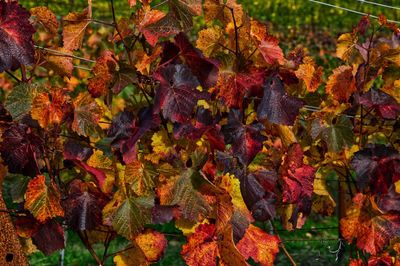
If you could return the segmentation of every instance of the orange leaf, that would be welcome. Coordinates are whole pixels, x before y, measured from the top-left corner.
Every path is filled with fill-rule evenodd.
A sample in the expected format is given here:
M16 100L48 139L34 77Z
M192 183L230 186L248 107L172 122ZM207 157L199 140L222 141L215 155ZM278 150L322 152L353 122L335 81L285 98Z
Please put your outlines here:
M308 92L315 92L320 84L321 84L323 71L322 67L318 67L316 68L313 64L309 63L305 63L307 64L301 64L298 69L295 73L298 78L304 81L304 83L306 86Z
M273 236L268 234L259 228L250 224L243 238L237 243L237 247L241 254L247 259L250 257L256 262L260 263L262 265L273 265L276 255L279 251L279 244L280 240L277 236Z
M59 25L56 15L48 8L44 6L38 6L40 7L35 7L30 10L31 14L36 17L36 19L39 23L43 25L48 32L53 35L57 33Z
M218 254L218 246L216 241L215 232L215 226L212 224L200 224L196 229L195 233L188 237L188 243L183 245L181 253L184 259L189 266L212 266L216 265L216 258Z
M33 119L37 120L42 128L45 128L53 124L59 124L62 120L64 113L65 104L66 100L62 90L60 89L56 89L49 93L42 93L35 97L32 104L31 115Z
M89 7L81 13L72 12L63 18L63 26L64 24L63 33L63 44L65 49L72 51L78 49L82 46L82 43L86 29L90 22L89 20L91 16Z
M355 79L352 72L353 70L351 66L341 66L333 70L333 74L330 76L326 86L326 92L332 95L334 99L341 102L345 102L348 100L352 93L356 91Z
M73 70L73 64L72 62L73 58L64 55L52 53L50 53L45 56L46 61L45 66L46 68L54 71L58 74L62 76L66 76L70 78L71 78ZM52 49L63 53L72 54L70 51L62 47L57 47Z
M167 245L167 241L164 235L156 231L150 230L148 230L135 237L135 240L138 245L141 249L149 262L154 262L158 261L164 252Z
M373 198L360 193L353 197L353 205L346 211L346 217L342 218L340 222L341 233L346 240L351 243L355 239L358 248L366 251L374 255L380 252L390 239L400 236L400 216L395 213L382 213L375 205Z
M97 60L95 65L92 70L95 77L90 78L88 82L88 89L91 95L96 98L107 94L114 80L114 74L116 70L117 64L116 60L115 60L112 52L105 50L102 54Z
M48 185L45 183L46 179L44 175L39 175L30 181L27 188L26 195L26 201L24 207L30 211L37 220L43 223L48 219L59 216L64 216L64 211L60 204L60 193L57 188L52 182Z

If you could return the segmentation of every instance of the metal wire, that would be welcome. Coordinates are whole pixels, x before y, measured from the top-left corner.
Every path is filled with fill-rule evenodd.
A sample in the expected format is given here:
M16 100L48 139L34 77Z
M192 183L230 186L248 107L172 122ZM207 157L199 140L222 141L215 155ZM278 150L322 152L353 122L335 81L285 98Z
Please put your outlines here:
M312 2L318 4L323 5L334 8L342 10L353 13L364 16L368 16L375 19L378 19L378 16L373 15L358 11L343 7L334 5L332 4L327 3L315 0L309 0L307 1ZM389 19L386 21L398 24L400 24L400 21L392 20Z
M388 5L375 2L373 2L365 0L355 0L362 3L364 3L374 5L382 7L391 9L400 10L400 7L390 6Z

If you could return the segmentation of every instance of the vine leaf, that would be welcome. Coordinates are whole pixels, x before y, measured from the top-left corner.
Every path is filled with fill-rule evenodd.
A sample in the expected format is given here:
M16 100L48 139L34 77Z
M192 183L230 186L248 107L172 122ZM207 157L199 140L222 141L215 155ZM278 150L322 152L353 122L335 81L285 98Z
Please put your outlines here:
M252 161L259 151L261 151L263 146L263 142L267 138L260 133L265 127L260 123L255 122L255 123L248 125L243 125L241 121L242 121L242 115L240 110L235 109L231 109L228 119L228 124L223 126L222 129L225 139L225 143L232 144L232 153L239 158L239 160L242 164L247 165Z
M154 205L154 197L141 197L135 198L131 197L126 199L116 208L112 218L112 224L117 233L121 235L130 240L134 239L135 235L136 237L144 227L144 225L151 222L151 209Z
M44 65L46 68L54 71L58 74L62 76L66 76L70 78L72 77L73 69L74 69L73 62L73 58L71 57L59 54L51 53L49 53L45 55L45 59L46 61ZM62 47L53 47L52 49L61 53L70 54L72 57L72 53L68 50Z
M15 1L2 1L0 4L0 39L2 40L0 44L0 72L4 72L6 70L15 70L21 65L30 65L34 63L34 44L32 37L35 31L29 20L30 16L29 12Z
M356 246L360 249L375 255L381 251L391 238L400 236L400 216L396 213L383 213L379 210L375 208L376 204L370 196L359 193L353 197L353 205L347 210L346 215L340 222L340 226L343 237L350 243L354 240L356 240Z
M0 152L2 158L7 165L9 173L19 173L30 176L34 176L39 173L38 161L42 156L44 152L43 141L40 137L35 134L26 126L22 124L14 124L7 129L6 129L2 135L2 141L0 145Z
M60 193L57 188L53 182L46 184L46 179L44 175L39 175L30 181L27 188L26 195L26 199L24 207L31 212L36 219L42 223L51 218L57 217L59 216L64 217L64 211L60 203Z
M95 228L99 225L101 225L102 217L102 210L105 205L106 201L102 193L89 185L79 180L73 180L69 187L67 200L63 201L63 206L65 210L65 217L67 225L76 230L77 231L91 230Z
M42 6L38 6L40 7L35 7L31 9L30 8L30 12L35 18L37 23L40 23L46 30L48 32L53 36L58 33L57 32L59 27L59 23L55 14L48 7Z
M84 36L87 28L90 22L91 15L89 12L92 8L85 8L82 13L72 12L63 18L63 47L69 51L73 51L81 48Z
M360 98L360 104L368 108L373 108L380 117L384 119L395 119L400 113L400 106L398 102L391 96L383 91L373 88L364 94Z
M135 237L135 241L140 248L143 252L148 262L154 262L158 261L163 254L167 246L167 240L164 235L156 231L149 229Z
M47 128L48 126L61 123L64 116L64 112L66 107L66 97L61 89L56 89L48 93L45 92L40 94L35 97L32 104L31 115L33 119L37 120L42 128Z
M318 67L314 65L312 61L307 63L301 64L298 69L294 72L299 79L303 80L308 92L315 92L318 88L322 81L323 72L323 68L322 67Z
M63 249L65 246L64 235L64 231L61 225L53 219L46 222L45 224L41 225L37 232L32 236L32 240L33 244L47 256L58 250Z
M330 94L336 100L340 102L347 102L352 93L356 91L356 83L355 79L353 75L353 68L350 66L341 66L333 70L333 74L329 78L326 87L326 92Z
M261 265L267 266L268 265L273 265L276 255L279 251L279 245L280 241L279 237L270 235L265 232L259 228L253 225L249 225L243 238L237 243L237 247L240 253L247 259L252 258L253 260Z
M294 97L287 95L284 89L284 85L280 78L276 76L272 76L265 81L264 88L264 94L260 104L257 109L257 116L261 121L266 119L271 123L287 125L293 125L294 122L299 112L299 110L303 105L302 101Z
M162 109L163 116L169 119L173 122L186 122L191 116L198 100L206 98L206 93L199 91L197 88L200 84L187 66L178 64L180 65L169 65L158 70L155 74L155 78L160 81L160 85L156 93L155 100L155 112Z
M400 160L400 154L395 150L386 146L377 144L375 145L371 145L364 149L355 153L353 159L350 164L355 171L357 176L357 182L360 188L364 188L368 185L373 193L382 194L386 194L389 190L391 185L399 180L400 172L399 168Z
M187 243L182 246L181 254L186 262L189 266L210 265L216 265L216 259L218 255L218 246L215 235L216 230L215 225L211 224L201 224L195 229L195 233L191 234L188 238Z
M192 182L193 175L199 175L199 173L192 169L187 169L179 176L174 177L169 179L167 184L164 185L159 188L158 193L160 197L160 201L162 205L176 205L180 207L181 213L181 217L188 220L193 221L200 221L210 213L212 209L208 202L206 200L201 193L194 188Z
M95 98L106 95L109 91L114 82L114 74L116 71L117 66L117 62L114 58L113 52L109 51L103 51L102 55L96 60L96 63L92 70L94 76L88 80L88 90L92 96Z
M333 119L329 125L322 129L321 136L322 138L328 146L328 150L331 151L337 152L345 147L349 147L353 144L354 138L353 127L350 120L345 116L340 116Z
M159 37L167 37L176 34L180 31L180 26L178 22L175 17L173 17L170 13L166 14L161 11L154 9L150 10L146 10L144 15L139 24L138 29L144 36L149 44L154 47L158 41Z
M5 109L9 112L13 119L17 121L21 120L23 117L29 113L32 107L32 103L34 98L44 89L35 84L22 83L17 86L13 88L13 89L7 97L4 104Z
M148 163L143 163L138 160L125 166L125 173L124 180L125 178L125 183L129 184L135 194L139 196L150 195L153 190L155 186L154 178L157 176L157 173L153 167Z
M283 50L279 47L279 43L278 39L272 36L266 36L260 43L258 47L264 59L268 64L272 65L276 63L282 64L284 60Z
M309 165L305 165L303 162L304 155L300 144L296 143L289 147L289 149L280 169L281 176L283 183L283 202L290 203L296 203L300 202L304 198L311 198L313 191L313 185L315 174L315 169Z
M168 0L168 4L175 17L181 22L181 24L183 31L187 31L189 29L193 26L193 16L197 16L201 15L202 11L202 1L200 0Z
M74 118L72 124L72 129L80 135L87 136L97 136L101 130L98 123L103 114L103 108L96 103L89 93L82 92L73 100L74 110Z
M357 51L357 44L358 38L356 34L350 33L345 33L341 35L340 35L337 41L336 56L345 61L349 61Z

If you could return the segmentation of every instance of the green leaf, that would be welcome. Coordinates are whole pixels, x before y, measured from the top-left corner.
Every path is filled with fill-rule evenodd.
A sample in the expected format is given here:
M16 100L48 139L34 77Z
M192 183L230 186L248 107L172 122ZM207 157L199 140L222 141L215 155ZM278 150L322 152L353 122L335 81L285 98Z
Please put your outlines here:
M322 138L328 146L328 151L339 152L342 148L352 146L354 137L353 131L353 127L351 122L348 118L344 116L339 116L341 117L334 118L331 123L326 128L322 130Z
M14 120L19 120L21 119L30 112L32 106L32 102L35 97L43 90L38 85L34 84L21 83L21 84L13 88L13 89L8 96L5 101L5 107L9 112Z
M144 225L151 222L151 209L154 205L154 197L141 197L139 198L129 198L125 199L115 212L112 220L112 224L117 233L123 236L128 239L133 239L144 227Z
M206 216L211 212L211 207L208 203L202 196L194 187L192 181L192 175L197 173L191 169L187 169L177 180L171 194L172 198L169 205L177 205L181 207L182 213L182 217L189 220L193 221L197 221L200 216Z
M10 174L10 173L5 177L4 188L6 192L7 190L11 197L11 198L14 203L20 203L24 201L24 197L28 183L31 178L30 177L19 174Z

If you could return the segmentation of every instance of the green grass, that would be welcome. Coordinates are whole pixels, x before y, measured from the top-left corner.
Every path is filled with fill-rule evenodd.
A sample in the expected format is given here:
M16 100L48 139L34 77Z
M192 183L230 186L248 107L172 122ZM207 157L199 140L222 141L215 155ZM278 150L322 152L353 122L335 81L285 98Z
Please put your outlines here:
M312 216L307 221L302 230L298 230L290 232L282 230L277 221L275 223L282 241L288 251L299 265L335 265L336 254L330 252L336 250L338 245L338 230L333 227L337 227L338 222L336 217L323 218L319 216ZM77 234L72 231L68 231L68 239L65 251L65 265L97 265L95 261L82 243ZM173 236L167 235L168 243L167 249L161 260L153 265L166 266L182 266L186 265L180 254L182 244L186 241L183 236ZM41 266L58 265L60 256L58 251L47 257L42 252L37 252L29 255L29 261L30 265ZM121 250L128 245L128 241L121 237L118 237L111 242L108 254ZM180 232L170 224L160 226L150 226L160 231L175 234ZM275 265L279 266L290 265L289 261L282 250L281 250L277 257ZM101 258L104 251L103 244L95 244L94 249ZM105 265L114 265L111 257L106 261ZM306 230L314 228L331 228L333 229L315 230ZM344 260L342 262L336 265L344 265ZM251 264L257 265L255 262Z

